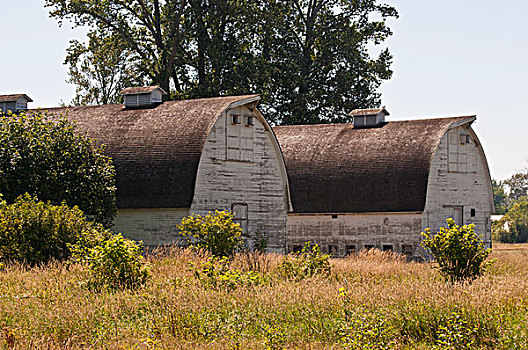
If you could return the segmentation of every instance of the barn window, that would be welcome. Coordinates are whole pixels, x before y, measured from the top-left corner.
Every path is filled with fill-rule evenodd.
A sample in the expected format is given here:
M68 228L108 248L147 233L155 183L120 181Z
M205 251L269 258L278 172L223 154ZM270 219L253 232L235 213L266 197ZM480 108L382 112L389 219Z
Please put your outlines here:
M293 253L300 253L302 250L302 246L300 245L293 245L292 250Z
M475 217L476 215L476 211L473 207L471 210L471 217Z
M240 224L243 234L247 234L248 214L248 205L244 203L235 203L233 204L232 205L232 211L234 215L234 222Z
M244 125L249 126L253 126L254 124L253 116L246 116L246 124Z
M337 214L333 214L331 215L332 219L337 219L338 217L338 215Z
M364 247L365 250L369 250L374 248L374 245L369 244L365 244Z
M232 117L232 124L240 124L240 116L235 114L233 114Z
M355 245L346 245L346 254L349 255L355 254L356 250L356 249Z
M410 244L402 244L401 249L402 253L408 255L412 255L413 253L413 246Z
M254 162L254 128L246 127L248 128L242 128L238 125L242 122L243 115L239 114L230 114L229 118L226 122L227 143L226 148L226 160L230 160L246 162Z
M382 250L385 251L393 251L393 245L391 244L385 244L382 246Z

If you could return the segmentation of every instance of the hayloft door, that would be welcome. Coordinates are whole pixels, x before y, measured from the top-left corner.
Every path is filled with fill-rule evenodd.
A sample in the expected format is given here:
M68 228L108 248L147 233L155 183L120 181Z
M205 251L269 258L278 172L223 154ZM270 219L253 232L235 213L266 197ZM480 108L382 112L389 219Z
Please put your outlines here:
M239 223L242 230L243 235L247 235L248 217L248 205L244 203L236 203L232 204L232 211L234 215L234 222Z

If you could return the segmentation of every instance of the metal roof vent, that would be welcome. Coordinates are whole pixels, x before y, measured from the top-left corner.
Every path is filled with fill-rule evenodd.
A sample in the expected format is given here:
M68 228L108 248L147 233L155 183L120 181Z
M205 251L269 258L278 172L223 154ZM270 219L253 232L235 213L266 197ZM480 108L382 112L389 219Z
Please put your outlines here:
M378 126L385 123L385 117L391 114L384 107L376 109L358 109L354 110L349 114L352 118L352 124L356 127L373 127Z
M26 110L28 102L33 102L33 100L25 94L12 94L8 95L0 95L0 110L4 113L8 111L17 112L17 111Z
M126 88L119 93L124 96L124 104L126 108L138 108L152 106L157 105L163 102L163 95L168 95L163 89L158 86L150 86L148 87L134 87Z

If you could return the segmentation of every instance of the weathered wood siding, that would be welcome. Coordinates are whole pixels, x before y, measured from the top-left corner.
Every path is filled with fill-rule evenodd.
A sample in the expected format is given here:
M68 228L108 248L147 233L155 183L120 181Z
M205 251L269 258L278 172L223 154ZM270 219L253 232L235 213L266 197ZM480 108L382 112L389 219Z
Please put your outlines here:
M168 208L166 209L120 209L114 221L113 231L117 233L123 233L123 236L134 240L141 241L147 246L153 246L177 243L182 240L175 225L179 224L182 218L189 215L189 209L174 209Z
M390 249L394 251L410 253L409 249L414 252L420 241L420 234L422 227L422 218L421 213L415 212L411 213L366 213L328 214L288 214L288 236L287 243L288 251L298 250L305 242L310 241L319 245L323 252L338 256L342 256L349 253L351 249L356 251L367 248Z
M202 214L219 209L238 210L237 219L245 229L249 245L253 244L256 231L267 235L269 250L284 252L286 233L286 215L289 202L287 184L287 177L278 145L271 130L257 110L253 113L246 105L229 110L221 115L211 129L205 144L198 169L193 202L190 212ZM253 116L253 125L247 125L249 116ZM233 115L238 116L238 124L233 124Z
M443 136L434 156L428 181L428 186L425 209L423 215L423 228L429 227L436 232L440 226L446 226L446 218L455 218L458 224L464 224L475 223L477 232L483 234L485 240L490 246L491 242L491 231L490 216L493 210L493 197L487 162L478 138L470 127L459 126L451 129Z

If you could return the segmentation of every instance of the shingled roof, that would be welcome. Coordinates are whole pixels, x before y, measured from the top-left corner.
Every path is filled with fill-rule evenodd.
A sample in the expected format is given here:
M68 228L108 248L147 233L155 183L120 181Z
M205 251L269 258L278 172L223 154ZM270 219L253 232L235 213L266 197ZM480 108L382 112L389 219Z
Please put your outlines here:
M68 119L76 121L78 128L105 145L107 155L112 157L116 168L117 202L119 208L190 208L193 198L197 171L204 144L210 129L219 116L232 104L242 104L246 101L253 102L258 98L257 94L247 96L225 97L165 102L153 108L145 109L127 109L120 105L106 105L48 109L47 113L55 117L65 113Z
M350 124L305 125L283 126L273 128L283 152L289 180L293 209L295 213L389 212L418 211L424 210L429 171L435 151L442 137L451 125L458 123L471 123L475 117L456 117L450 118L389 122L379 127L367 128L355 128Z
M29 102L33 102L33 100L25 94L10 94L8 95L0 95L0 102L9 102L16 101L20 98L23 97Z

